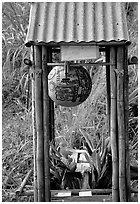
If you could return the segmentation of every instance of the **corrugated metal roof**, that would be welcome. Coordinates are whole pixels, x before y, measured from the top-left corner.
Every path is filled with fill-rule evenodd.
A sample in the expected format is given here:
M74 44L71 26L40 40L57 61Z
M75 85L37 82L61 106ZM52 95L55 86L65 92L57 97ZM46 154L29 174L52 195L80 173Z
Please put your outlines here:
M68 43L90 43L113 42L117 43L120 42L124 42L129 41L125 12L123 3L115 2L41 2L43 3L37 2L39 3L32 3L31 10L30 14L29 27L26 40L26 43L36 43L34 44L43 43L51 43L55 44Z

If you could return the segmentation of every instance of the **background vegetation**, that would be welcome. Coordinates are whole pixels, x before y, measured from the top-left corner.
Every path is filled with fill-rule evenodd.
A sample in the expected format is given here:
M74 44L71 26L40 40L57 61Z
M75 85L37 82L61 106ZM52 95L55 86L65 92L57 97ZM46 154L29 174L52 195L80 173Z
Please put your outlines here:
M2 148L2 161L3 169L2 167L3 190L3 201L14 201L15 198L13 198L10 193L15 191L21 183L27 173L32 167L33 163L32 159L33 155L32 146L31 98L30 81L29 72L28 68L24 65L23 61L25 57L29 57L30 49L25 47L24 42L25 41L28 23L30 7L30 3L24 2L6 2L2 4ZM108 130L106 120L106 97L105 74L105 70L101 67L94 67L93 85L91 95L84 103L77 107L71 108L55 107L56 141L56 145L61 142L65 142L68 147L78 147L82 134L81 129L90 135L95 146L96 146L102 136L107 137L108 135ZM138 102L137 98L138 78L137 73L138 69L137 65L131 65L129 68L129 92L130 96L129 111L129 132L131 160L131 164L138 165ZM136 2L127 2L125 5L129 32L131 44L129 47L129 56L138 56L138 6ZM21 201L30 201L31 198L23 197L18 199ZM27 186L32 186L32 176ZM131 185L136 186L138 182L134 181Z

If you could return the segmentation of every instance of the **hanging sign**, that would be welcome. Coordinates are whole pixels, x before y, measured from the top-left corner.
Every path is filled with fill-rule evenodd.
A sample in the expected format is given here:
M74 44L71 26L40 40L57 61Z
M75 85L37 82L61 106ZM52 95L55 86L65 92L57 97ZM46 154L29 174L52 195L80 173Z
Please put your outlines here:
M61 61L68 61L79 60L96 59L99 57L99 47L97 46L69 46L63 45L65 46L61 46Z

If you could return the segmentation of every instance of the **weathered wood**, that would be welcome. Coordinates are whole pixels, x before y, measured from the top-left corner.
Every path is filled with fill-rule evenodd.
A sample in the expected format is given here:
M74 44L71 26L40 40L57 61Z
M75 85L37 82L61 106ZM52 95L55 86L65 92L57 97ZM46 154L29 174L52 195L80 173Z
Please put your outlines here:
M40 46L35 46L35 69L37 70L35 74L35 99L36 117L36 121L37 139L37 175L38 193L38 202L43 202L45 199L45 195L44 188L45 190L44 179L44 141L43 122L43 101L42 82L42 51Z
M35 111L35 73L34 75L35 65L34 46L32 46L32 53L31 58L33 65L32 63L33 72L31 78L32 76L32 120L33 136L33 150L34 160L33 158L34 162L34 177L33 175L34 179L34 202L37 202L38 201L38 197L37 182L37 137L36 126Z
M124 46L124 116L125 130L126 146L126 179L127 191L126 196L127 194L127 200L128 202L131 201L130 183L130 176L131 178L130 169L130 164L129 147L129 135L128 131L129 127L128 128L129 116L128 109L129 101L128 84L129 83L128 68L128 47L126 46Z
M43 72L42 76L43 82L43 119L44 137L44 171L45 175L44 179L45 183L45 202L49 202L50 200L50 174L49 157L49 149L50 129L50 117L49 115L50 111L50 106L48 92L48 78L49 68L47 67L48 55L48 51L46 46L42 46L42 68Z
M112 159L112 168L113 166L112 173L112 201L114 202L118 202L119 200L119 184L118 177L119 179L118 158L118 143L117 126L117 89L116 91L117 84L117 80L115 72L116 66L110 66L110 77L111 95L111 106L110 123L110 133L111 141ZM110 50L110 61L112 64L116 64L116 49L115 47L111 47Z
M124 51L123 46L119 46L117 49L117 102L118 120L118 130L119 148L119 188L120 198L120 202L125 202L127 201L126 196L126 149L125 151L126 147L125 126L124 107L124 68L123 70L124 62Z

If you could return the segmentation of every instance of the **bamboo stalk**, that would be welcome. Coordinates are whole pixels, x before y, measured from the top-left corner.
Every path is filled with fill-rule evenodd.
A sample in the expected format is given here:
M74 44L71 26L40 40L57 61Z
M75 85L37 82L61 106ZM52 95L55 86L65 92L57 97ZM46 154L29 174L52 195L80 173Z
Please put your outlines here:
M29 82L30 78L28 73L27 78L27 83L26 96L26 108L28 111L29 107ZM29 70L29 65L28 68Z
M79 194L79 192L87 192L91 191L92 195L97 195L95 194L102 195L107 195L111 194L112 190L111 192L111 189L71 189L67 190L51 190L51 195L52 197L56 196L56 194L63 192L63 193L67 193L68 191L71 192L71 196L78 196Z
M50 98L50 133L51 131L50 137L50 141L53 141L54 145L55 143L55 139L54 141L55 137L55 130L54 117L54 103Z
M45 190L44 179L44 141L43 122L43 101L42 82L42 56L41 47L39 46L35 46L35 69L38 70L35 74L35 100L36 116L36 120L37 138L37 175L38 193L38 202L42 202L45 201L45 195L44 188Z
M72 196L74 196L79 194L79 192L91 191L93 195L96 194L101 195L99 194L106 195L111 194L112 190L110 189L71 189L67 190L51 190L51 197L53 197L58 193L60 193L65 192L63 193L70 191ZM33 190L27 190L29 191L24 190L20 195L23 196L33 196Z
M30 170L27 174L20 186L16 191L16 194L20 194L23 190L23 189L27 182L29 178L30 177L33 170L31 168Z
M125 61L124 66L124 110L125 116L124 114L125 120L124 118L125 123L126 145L126 179L127 191L126 196L127 194L127 200L128 202L131 201L130 183L130 164L129 147L129 142L128 125L129 118L128 109L129 100L128 87L128 83L129 79L128 74L128 47L124 47L125 56L124 57Z
M50 174L49 157L49 148L50 130L50 106L48 92L48 76L49 68L47 67L48 55L48 50L46 46L42 46L42 59L43 79L43 114L44 121L43 126L44 124L44 163L45 181L45 202L49 202L50 200Z
M37 154L37 135L36 130L35 109L35 74L34 76L35 66L34 51L34 45L32 48L32 53L31 58L33 59L31 59L33 63L33 67L32 80L32 120L33 136L33 147L34 163L34 202L37 202L38 201L38 197L37 182L37 161L36 163L37 158L36 160Z
M107 100L106 111L108 123L108 136L110 136L110 66L107 65L106 68L106 84L107 96ZM106 52L106 61L107 63L110 62L110 49L107 49Z
M112 166L113 170L112 175L112 201L114 202L118 202L119 200L119 183L118 179L119 175L118 162L118 144L117 127L117 91L116 89L117 85L117 81L115 73L115 66L111 66L110 69L110 77L111 95L111 105L110 122L110 133L111 141L112 159ZM110 50L110 63L116 64L116 51L115 47L111 47Z
M126 158L125 150L126 148L125 141L126 143L125 132L125 127L124 108L124 74L123 70L124 62L124 51L122 46L121 46L117 48L117 102L118 120L118 127L119 145L119 186L120 198L120 202L125 202L127 201L126 196Z
M55 142L54 139L55 139L55 131L54 116L54 103L49 97L50 107L50 111L49 116L50 114L50 141L54 140L53 141L54 142ZM52 62L52 51L50 48L48 51L48 58L49 62ZM51 71L51 69L53 68L49 67L49 71Z

